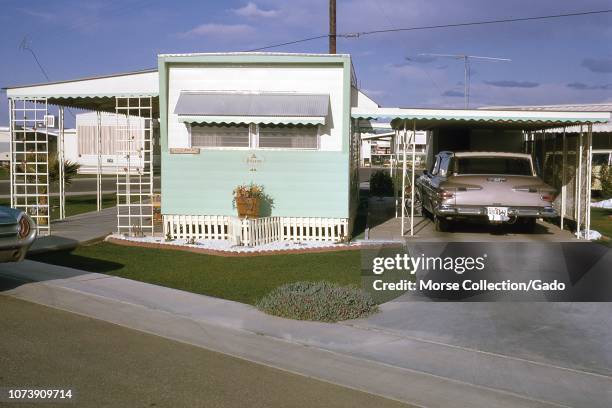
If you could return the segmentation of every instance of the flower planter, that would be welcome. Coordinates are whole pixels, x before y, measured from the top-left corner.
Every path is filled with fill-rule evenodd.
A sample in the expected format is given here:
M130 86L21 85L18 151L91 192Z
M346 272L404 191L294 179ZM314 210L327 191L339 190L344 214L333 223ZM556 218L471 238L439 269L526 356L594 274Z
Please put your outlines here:
M259 210L260 202L259 198L254 198L236 197L236 205L239 218L257 218L259 215Z

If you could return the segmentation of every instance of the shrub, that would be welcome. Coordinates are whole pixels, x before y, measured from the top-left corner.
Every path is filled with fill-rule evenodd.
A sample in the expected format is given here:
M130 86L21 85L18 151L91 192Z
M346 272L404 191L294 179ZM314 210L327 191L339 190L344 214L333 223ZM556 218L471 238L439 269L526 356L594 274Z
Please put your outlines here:
M608 165L602 165L599 176L599 180L601 184L601 189L602 195L604 199L612 198L612 166Z
M386 171L382 170L378 170L371 175L370 180L370 194L374 196L380 196L378 197L389 196L393 196L393 182L390 176Z
M378 307L374 302L369 294L354 286L342 286L327 281L313 282L302 281L283 285L275 289L255 304L260 310L273 315L292 319L331 322L358 318L367 316L378 311Z

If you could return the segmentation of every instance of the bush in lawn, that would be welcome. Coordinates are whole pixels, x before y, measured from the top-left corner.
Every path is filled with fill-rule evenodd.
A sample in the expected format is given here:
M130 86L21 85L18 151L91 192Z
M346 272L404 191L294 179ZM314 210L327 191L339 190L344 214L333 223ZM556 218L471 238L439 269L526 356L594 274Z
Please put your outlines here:
M256 303L259 309L269 314L292 319L331 322L364 317L377 311L378 307L367 293L354 286L341 286L337 284L325 281L317 282L308 282L304 281L286 284L275 289Z
M608 165L602 165L599 176L599 180L601 184L601 191L603 199L612 198L612 166Z
M390 176L387 171L382 170L378 170L370 176L370 194L373 196L383 197L384 196L393 196L393 182Z

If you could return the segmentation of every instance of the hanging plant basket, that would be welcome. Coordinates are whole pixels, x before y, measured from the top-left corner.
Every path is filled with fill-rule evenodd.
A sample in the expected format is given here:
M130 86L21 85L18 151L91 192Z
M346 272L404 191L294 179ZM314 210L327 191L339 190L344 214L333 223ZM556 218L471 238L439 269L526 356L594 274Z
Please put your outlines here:
M251 183L248 185L240 185L235 188L233 192L234 197L233 200L234 207L237 208L238 216L242 218L256 218L259 216L259 212L261 200L265 197L264 195L262 186Z
M260 198L251 198L237 197L236 200L236 205L239 217L244 218L256 218L259 216Z

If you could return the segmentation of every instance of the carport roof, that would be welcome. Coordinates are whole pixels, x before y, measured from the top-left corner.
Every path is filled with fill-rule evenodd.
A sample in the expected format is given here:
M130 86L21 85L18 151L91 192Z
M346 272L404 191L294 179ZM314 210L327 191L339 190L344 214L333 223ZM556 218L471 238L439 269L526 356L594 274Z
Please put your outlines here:
M27 99L46 98L50 104L84 109L115 112L115 97L153 97L157 99L159 92L159 77L157 69L146 70L109 75L96 76L64 81L59 81L18 86L6 87L7 97L14 99Z
M414 125L417 130L425 130L442 127L461 127L494 128L532 130L593 123L604 123L610 121L610 112L562 111L536 111L479 109L475 110L463 109L380 108L352 108L351 115L353 119L360 119L382 121L390 121L394 128L400 128L405 125L411 129Z

